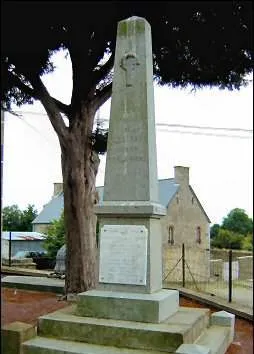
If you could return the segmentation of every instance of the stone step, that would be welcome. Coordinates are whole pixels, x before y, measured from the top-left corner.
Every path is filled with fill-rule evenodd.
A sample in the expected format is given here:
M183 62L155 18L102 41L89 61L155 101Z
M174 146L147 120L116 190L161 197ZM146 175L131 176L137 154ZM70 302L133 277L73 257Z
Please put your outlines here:
M161 354L161 351L151 351L134 349L130 349L120 348L109 346L104 346L92 344L70 341L42 337L37 337L35 338L23 343L23 354Z
M225 327L213 325L208 328L204 330L204 331L201 335L195 342L195 344L201 345L209 348L210 350L210 354L224 354L230 344L230 329L229 327Z
M135 349L162 351L173 352L183 343L193 343L208 325L209 317L209 310L205 309L193 309L180 307L176 313L162 323L150 323L105 319L100 319L89 317L83 317L75 315L76 305L71 306L57 311L39 318L38 331L39 336L95 344Z

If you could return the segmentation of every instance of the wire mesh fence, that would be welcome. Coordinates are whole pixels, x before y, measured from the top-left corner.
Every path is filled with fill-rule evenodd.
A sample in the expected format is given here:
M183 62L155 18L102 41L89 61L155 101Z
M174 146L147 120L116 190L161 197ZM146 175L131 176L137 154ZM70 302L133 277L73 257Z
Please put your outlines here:
M239 256L239 252L232 250L225 250L223 259L210 259L210 250L197 249L184 245L180 246L171 246L165 249L163 262L164 266L163 273L163 286L169 288L178 288L183 287L197 292L204 293L220 298L229 302L233 302L243 307L253 308L253 256Z

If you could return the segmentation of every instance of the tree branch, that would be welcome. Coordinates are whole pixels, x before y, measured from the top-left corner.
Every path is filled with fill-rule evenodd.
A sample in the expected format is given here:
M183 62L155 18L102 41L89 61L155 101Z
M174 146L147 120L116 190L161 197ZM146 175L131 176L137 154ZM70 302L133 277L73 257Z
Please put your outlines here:
M38 99L38 98L34 89L31 88L22 82L18 77L19 76L14 75L12 72L8 71L8 79L12 82L14 86L18 87L21 91L30 96L34 98L34 99Z
M99 69L101 70L96 70L95 73L96 81L98 81L98 79L102 80L110 71L113 67L114 61L114 57L113 52L110 57L106 63Z
M59 138L61 145L65 145L67 133L68 130L64 123L63 119L60 113L61 109L59 109L58 104L58 103L63 105L61 102L51 97L42 81L39 76L35 76L37 77L33 77L29 78L33 86L36 93L37 97L41 102L45 109L47 113L51 123Z
M28 95L34 98L39 100L40 99L37 94L35 90L31 88L22 82L17 76L10 72L8 72L9 76L9 78L13 83L16 86L23 92ZM70 106L65 104L51 96L52 99L56 105L59 110L63 113L69 118L70 112Z
M64 113L67 117L69 120L70 118L71 109L70 111L70 105L67 105L58 100L51 96L51 97L55 104L58 108L60 111L60 112Z
M112 92L112 83L110 83L110 84L106 86L100 91L98 91L96 96L94 100L94 105L97 111L111 96Z

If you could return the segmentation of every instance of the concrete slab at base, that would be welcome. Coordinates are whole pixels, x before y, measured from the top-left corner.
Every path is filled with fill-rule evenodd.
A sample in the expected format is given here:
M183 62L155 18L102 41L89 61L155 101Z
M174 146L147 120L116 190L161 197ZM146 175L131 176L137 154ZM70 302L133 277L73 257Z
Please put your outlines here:
M120 292L93 290L78 294L77 308L76 313L79 316L91 317L132 321L158 323L163 321L178 311L179 305L179 292L175 290L167 290L163 289L153 294L130 293Z
M224 311L220 311L213 313L211 316L211 325L223 326L228 327L230 328L229 343L229 344L233 341L234 337L235 318L235 315L231 313Z
M110 354L148 354L147 350L134 349L124 348L119 348L111 346L106 346L70 341L48 338L38 337L29 341L28 341L23 344L23 354ZM161 354L161 351L149 351L149 354Z
M26 323L20 322L17 321L3 326L1 330L1 353L4 354L20 354L21 352L20 350L22 342L26 341L36 336L36 331L35 326Z
M121 320L96 318L92 317L82 317L75 315L76 304L65 308L39 318L38 331L39 336L46 337L68 341L82 342L106 346L115 346L121 348L126 348L144 350L156 350L173 353L182 343L193 343L201 334L207 320L207 312L202 309L194 310L186 309L180 307L176 314L172 316L164 322L160 323L149 323Z
M195 344L183 344L176 350L176 354L211 354L211 353L210 349L204 346L202 346Z

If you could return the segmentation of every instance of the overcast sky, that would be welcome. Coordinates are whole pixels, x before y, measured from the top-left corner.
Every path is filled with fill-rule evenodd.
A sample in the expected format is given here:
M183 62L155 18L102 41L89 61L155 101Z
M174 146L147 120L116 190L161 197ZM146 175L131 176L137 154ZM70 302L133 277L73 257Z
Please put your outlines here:
M214 89L204 89L193 92L189 89L182 90L155 86L155 109L157 148L158 178L172 178L174 173L174 166L178 165L190 167L190 184L202 204L212 223L221 223L222 219L234 208L243 208L249 216L253 218L253 81L249 85L239 91L233 91ZM17 204L22 209L26 208L28 204L34 204L38 211L51 199L53 192L53 182L62 182L59 142L42 106L38 102L33 105L26 105L16 110L23 114L20 118L5 113L4 144L3 194L3 206ZM72 87L71 80L71 68L70 61L64 58L63 53L54 55L56 70L53 74L45 76L43 80L52 95L68 104L70 100ZM105 156L102 156L96 184L104 185ZM109 120L110 99L100 110L100 119ZM187 128L182 126L191 125L197 128ZM208 127L217 129L203 129L199 127Z

